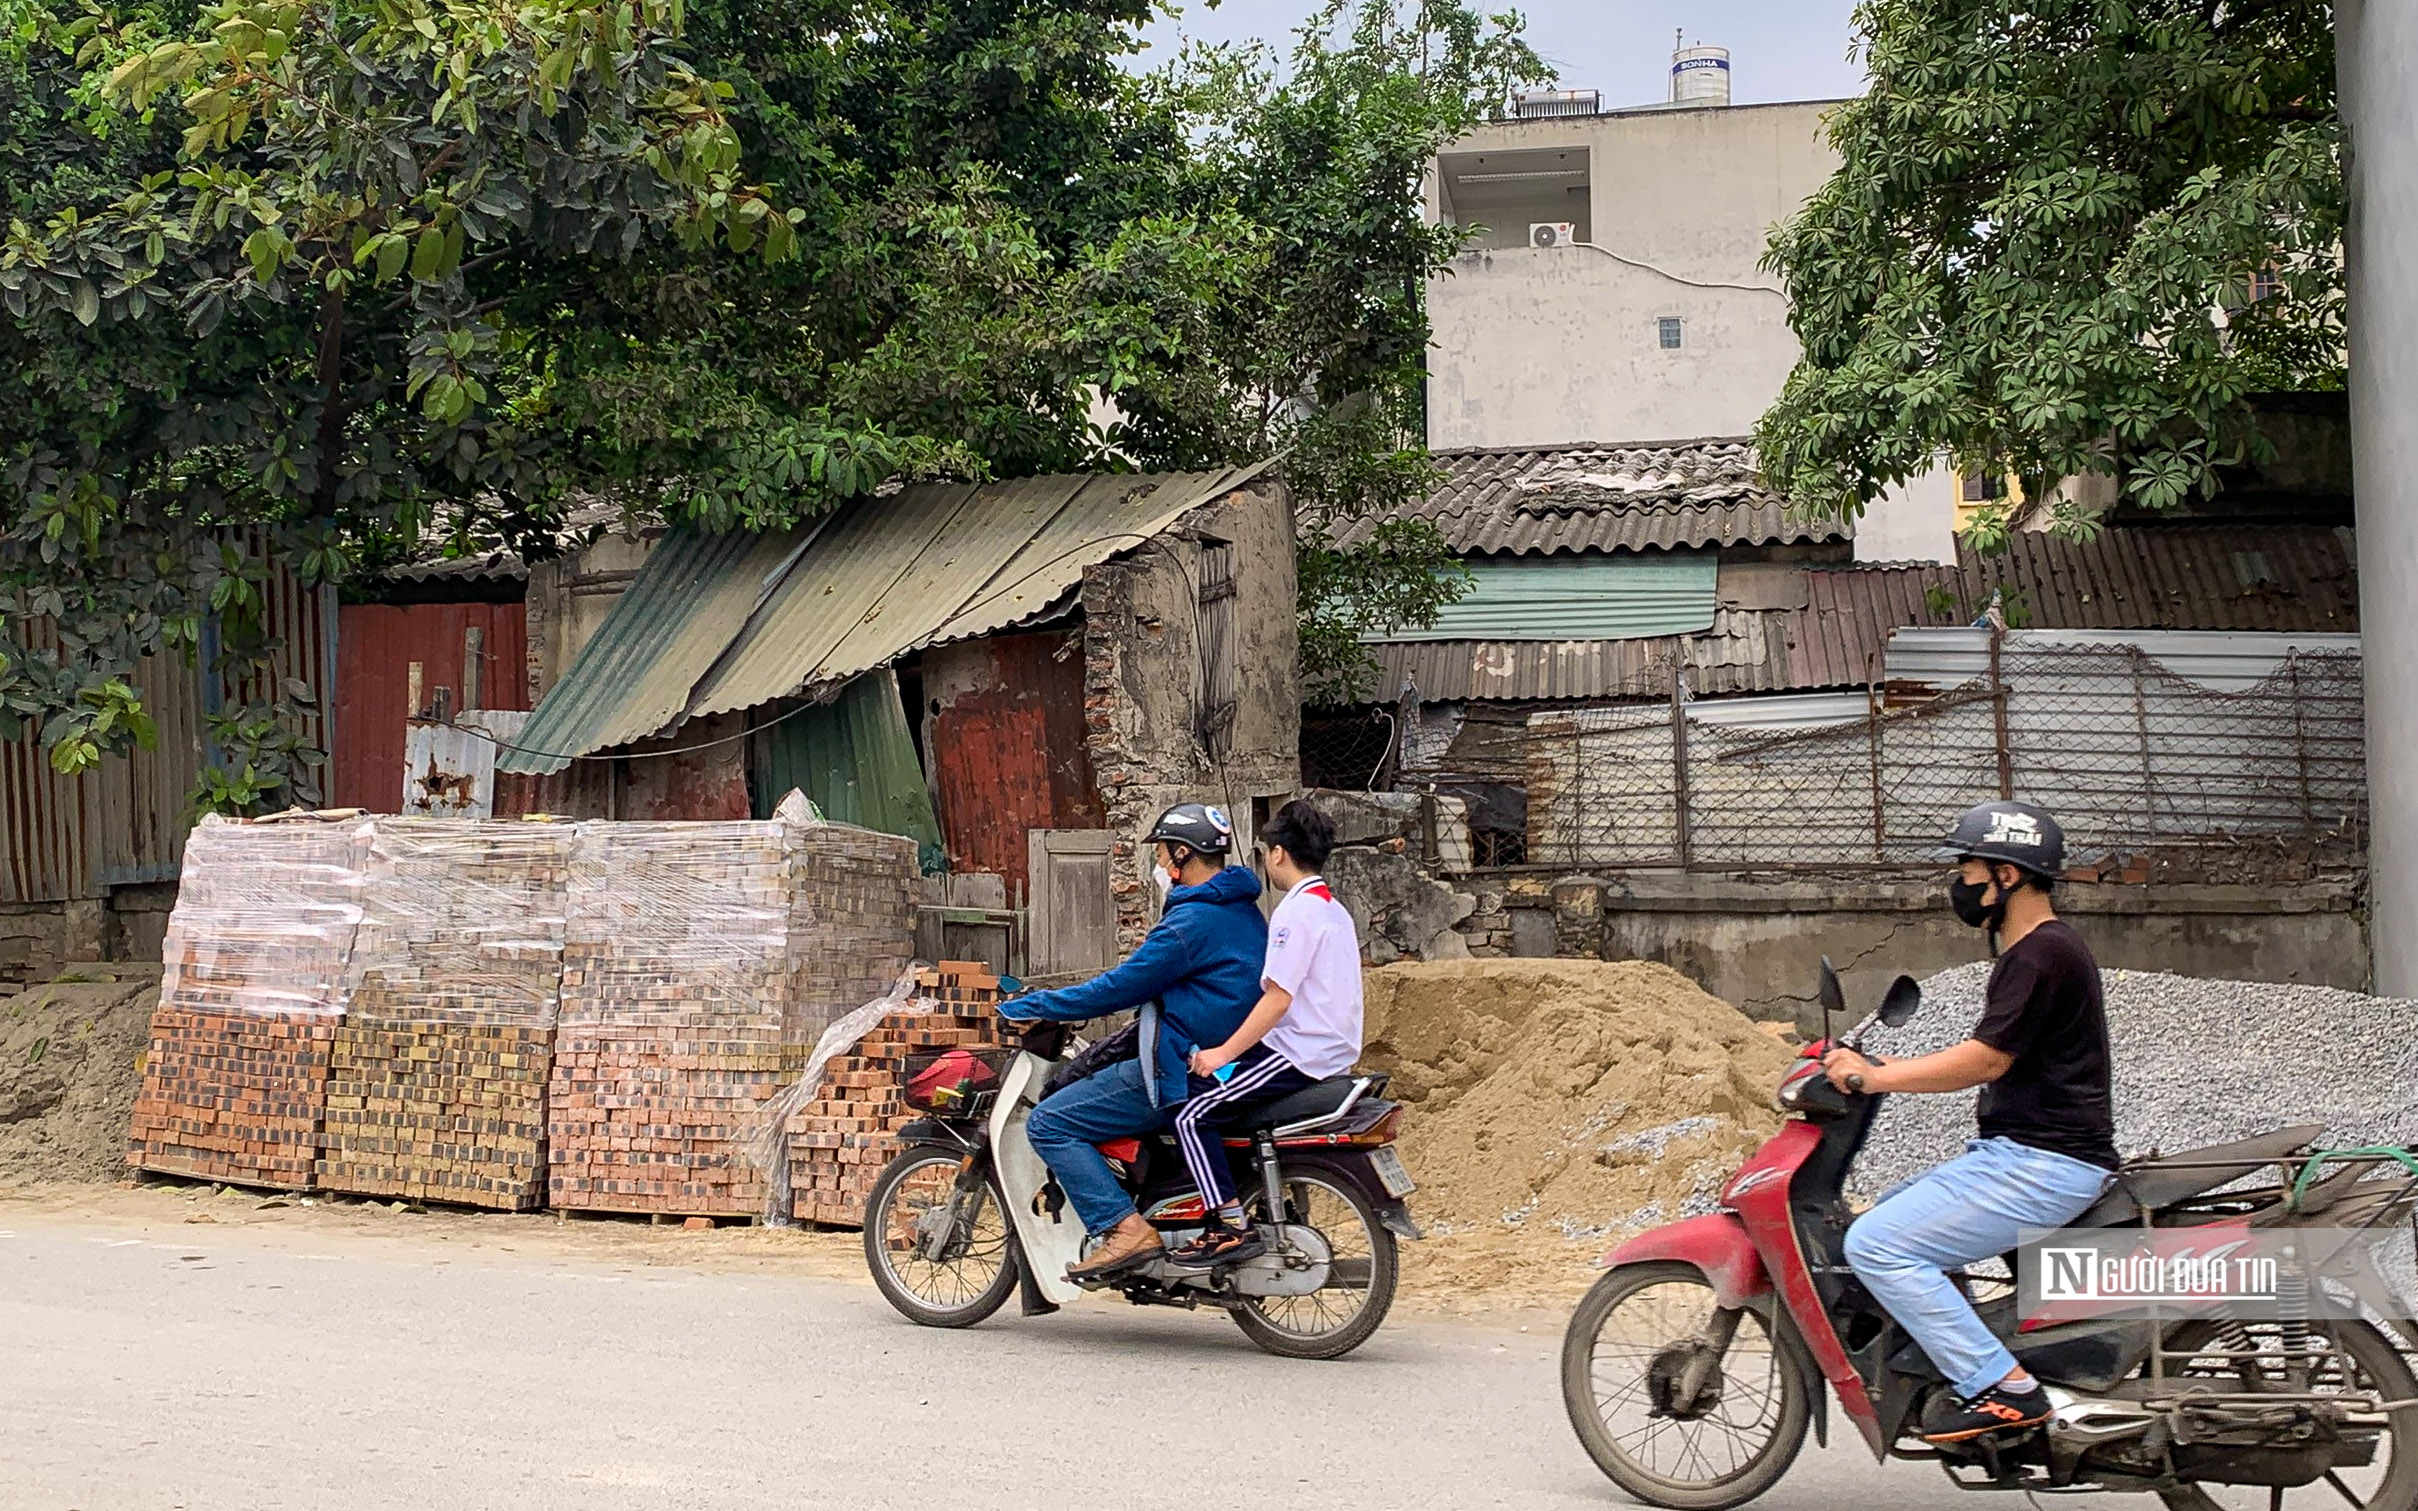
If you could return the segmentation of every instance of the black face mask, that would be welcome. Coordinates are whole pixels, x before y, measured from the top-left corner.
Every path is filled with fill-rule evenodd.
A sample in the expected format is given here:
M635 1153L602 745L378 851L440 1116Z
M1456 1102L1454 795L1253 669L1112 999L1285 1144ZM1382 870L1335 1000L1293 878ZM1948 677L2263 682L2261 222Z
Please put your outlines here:
M1995 903L1984 904L1983 898L1990 889L1990 883L1974 884L1960 878L1950 880L1948 891L1951 907L1962 922L1969 926L1996 931L2002 923L2006 908L2006 898L2003 889Z

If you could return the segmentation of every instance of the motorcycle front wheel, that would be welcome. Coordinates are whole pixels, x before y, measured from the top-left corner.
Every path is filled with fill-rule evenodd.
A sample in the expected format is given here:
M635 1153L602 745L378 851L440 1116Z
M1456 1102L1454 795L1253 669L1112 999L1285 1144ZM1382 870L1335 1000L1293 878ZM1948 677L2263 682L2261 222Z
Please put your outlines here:
M1251 1201L1254 1222L1288 1221L1315 1228L1327 1241L1331 1254L1329 1280L1320 1290L1299 1296L1251 1297L1228 1312L1242 1332L1264 1351L1290 1358L1335 1359L1353 1351L1373 1335L1390 1309L1398 1281L1399 1258L1394 1235L1384 1227L1371 1204L1350 1181L1320 1170L1300 1169L1285 1173L1287 1214L1269 1214L1264 1197Z
M1774 1335L1763 1317L1751 1308L1737 1311L1735 1331L1716 1358L1712 1400L1684 1414L1655 1413L1658 1400L1707 1336L1716 1336L1716 1295L1700 1269L1678 1261L1619 1265L1601 1277L1584 1298L1565 1333L1561 1381L1568 1417L1591 1458L1609 1478L1637 1500L1678 1511L1725 1511L1762 1495L1787 1471L1801 1448L1812 1416L1807 1367L1791 1337Z
M987 1180L968 1192L958 1190L962 1155L947 1148L909 1147L886 1166L869 1198L863 1230L864 1250L875 1286L898 1311L922 1326L967 1328L991 1317L1016 1289L1019 1277L1007 1214L994 1184ZM946 1228L948 1235L933 1253L929 1240Z

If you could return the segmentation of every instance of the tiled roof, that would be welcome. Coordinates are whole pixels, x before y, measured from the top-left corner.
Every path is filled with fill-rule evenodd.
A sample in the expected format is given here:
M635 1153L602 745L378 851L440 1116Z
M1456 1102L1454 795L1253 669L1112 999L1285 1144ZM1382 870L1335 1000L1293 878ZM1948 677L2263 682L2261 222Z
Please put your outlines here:
M1485 449L1435 453L1445 478L1425 499L1403 511L1404 516L1428 520L1442 530L1454 550L1466 554L1510 554L1659 549L1848 539L1853 529L1838 522L1789 516L1782 500L1759 480L1752 444L1744 439L1714 439L1663 445ZM1338 533L1341 544L1355 544L1373 534L1378 522L1364 519Z

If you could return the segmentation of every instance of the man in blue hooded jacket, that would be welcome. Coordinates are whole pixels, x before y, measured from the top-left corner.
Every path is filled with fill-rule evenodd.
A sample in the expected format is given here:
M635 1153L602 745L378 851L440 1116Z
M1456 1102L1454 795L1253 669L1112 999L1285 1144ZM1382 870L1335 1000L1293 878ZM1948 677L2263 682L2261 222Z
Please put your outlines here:
M1096 1144L1165 1128L1188 1095L1188 1064L1194 1049L1220 1046L1237 1030L1257 999L1268 928L1257 906L1260 882L1249 868L1226 866L1234 831L1225 814L1213 806L1185 803L1166 810L1147 837L1172 883L1160 921L1122 964L1085 983L1011 999L1000 1010L1011 1020L1083 1021L1139 1008L1139 1054L1050 1095L1030 1116L1026 1132L1097 1245L1085 1261L1068 1269L1070 1279L1096 1280L1146 1263L1164 1251L1158 1233L1135 1209Z

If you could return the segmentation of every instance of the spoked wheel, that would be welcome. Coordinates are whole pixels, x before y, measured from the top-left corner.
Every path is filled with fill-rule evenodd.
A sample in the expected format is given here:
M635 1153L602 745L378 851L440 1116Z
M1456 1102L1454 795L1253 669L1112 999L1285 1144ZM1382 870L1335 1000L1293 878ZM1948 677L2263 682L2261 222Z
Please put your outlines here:
M2192 1324L2169 1337L2170 1349L2212 1349L2212 1357L2168 1361L2167 1374L2203 1381L2216 1392L2368 1393L2386 1402L2418 1402L2418 1381L2405 1359L2371 1323L2358 1320L2313 1320L2301 1325L2308 1340L2288 1348L2284 1324L2272 1320ZM2368 1464L2338 1467L2305 1486L2279 1487L2198 1483L2160 1492L2171 1511L2405 1511L2418 1506L2418 1404L2385 1413L2384 1422L2373 1430L2373 1447ZM2255 1354L2248 1358L2213 1356L2214 1351Z
M1792 1339L1775 1334L1753 1309L1722 1310L1701 1270L1678 1261L1620 1265L1599 1279L1582 1302L1565 1335L1561 1380L1569 1419L1593 1460L1618 1486L1643 1502L1688 1511L1721 1511L1752 1499L1772 1487L1799 1454L1810 1420L1809 1370Z
M971 1326L993 1315L1015 1289L1019 1278L1007 1218L995 1187L986 1180L967 1192L959 1190L960 1155L944 1148L910 1148L895 1158L880 1177L869 1200L863 1232L864 1248L873 1280L886 1299L908 1318L926 1326L956 1328Z
M1237 1326L1263 1350L1286 1357L1317 1359L1338 1358L1363 1344L1381 1324L1394 1298L1398 1277L1398 1254L1394 1235L1382 1225L1369 1201L1347 1182L1318 1170L1302 1170L1285 1178L1289 1214L1270 1214L1262 1196L1250 1202L1254 1222L1288 1221L1314 1228L1327 1240L1332 1256L1328 1281L1320 1290L1299 1296L1253 1297L1229 1311Z

